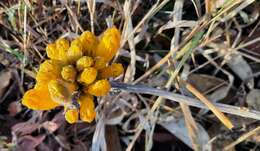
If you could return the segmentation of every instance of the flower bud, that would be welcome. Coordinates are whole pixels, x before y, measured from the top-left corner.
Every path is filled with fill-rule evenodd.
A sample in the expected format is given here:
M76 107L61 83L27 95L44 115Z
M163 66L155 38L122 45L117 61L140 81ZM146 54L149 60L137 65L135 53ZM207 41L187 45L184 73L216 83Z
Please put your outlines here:
M100 80L99 80L89 86L86 91L90 94L96 96L103 96L107 95L111 88L111 86L108 80L104 79Z
M68 60L70 63L74 63L75 62L80 58L83 56L82 48L81 45L77 44L72 44L74 45L71 45L67 53Z
M77 72L75 68L71 65L66 65L68 66L63 67L61 73L62 78L67 81L70 82L74 82L76 78Z
M67 111L65 113L65 118L68 123L72 124L77 122L79 118L78 111L77 109L67 109Z
M78 81L79 81L87 85L90 84L96 80L97 75L97 71L96 69L92 67L87 67L89 68L85 68L80 75L78 79Z
M107 29L102 35L96 50L94 55L97 56L102 57L108 62L112 59L117 52L120 47L120 33L118 29L114 27Z
M79 98L80 108L80 119L83 121L88 122L92 122L94 119L96 114L95 111L95 107L93 99L93 97L89 95L85 94L84 94Z
M100 57L96 57L94 63L94 68L96 68L98 70L103 68L106 67L107 62L106 61L104 58Z
M113 65L104 68L100 70L99 71L98 78L102 79L112 77L116 77L123 73L124 71L122 64L116 63L111 64Z
M98 43L98 40L94 34L89 31L86 31L82 33L79 38L82 44L83 48L83 50L84 54L89 56L93 56L95 48Z
M78 61L77 59L76 65L78 70L80 71L84 69L85 68L92 66L94 62L92 58L88 56L85 56L81 57Z

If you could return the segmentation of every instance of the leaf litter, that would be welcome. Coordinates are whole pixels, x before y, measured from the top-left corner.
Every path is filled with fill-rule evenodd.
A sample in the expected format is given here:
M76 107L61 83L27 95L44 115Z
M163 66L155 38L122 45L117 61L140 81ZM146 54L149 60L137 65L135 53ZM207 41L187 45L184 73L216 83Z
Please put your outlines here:
M259 3L253 0L235 0L225 1L221 0L213 1L208 0L180 1L157 0L119 1L24 1L0 2L1 31L0 54L0 150L56 150L116 150L155 150L159 148L167 150L225 150L259 149L259 122L260 118L259 99L260 80L259 75L259 40ZM126 71L124 75L116 78L112 83L113 89L107 97L97 98L97 116L94 123L81 123L70 125L64 120L62 108L58 108L47 112L32 111L20 106L20 101L23 91L32 88L36 70L37 72L39 64L46 58L45 45L59 37L75 38L84 30L89 30L98 34L113 24L117 26L122 31L121 48L114 61L123 63ZM234 127L231 132L224 125L230 128ZM195 37L201 33L200 38Z

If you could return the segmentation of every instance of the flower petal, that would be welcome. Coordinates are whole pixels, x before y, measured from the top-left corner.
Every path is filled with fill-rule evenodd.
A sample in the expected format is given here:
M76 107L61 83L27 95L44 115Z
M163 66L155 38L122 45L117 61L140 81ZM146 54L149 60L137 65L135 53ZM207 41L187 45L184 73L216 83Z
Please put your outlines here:
M82 33L79 38L81 42L83 47L83 51L85 55L89 56L93 56L93 53L98 43L98 40L94 34L89 31L86 31Z
M96 113L95 112L95 106L93 101L93 97L89 95L83 94L85 95L83 95L79 98L80 108L80 118L82 121L89 122L89 123L93 121L95 118Z
M96 50L94 55L96 56L103 57L107 62L111 60L117 52L120 47L120 37L121 39L120 33L118 29L114 27L113 27L106 30L101 37L100 42L99 42Z
M96 83L90 85L87 89L84 90L85 93L88 93L95 96L103 96L107 95L111 88L111 86L108 80L104 79L100 80L99 80L95 82Z
M62 51L65 52L67 51L70 45L70 42L67 40L63 38L61 38L57 40L56 41L55 43L57 48Z
M65 62L67 61L67 54L66 54L69 47L69 41L63 38L58 39L55 43L54 43L47 45L46 49L47 53L47 55L50 59L57 60Z
M103 68L106 67L107 61L102 57L96 57L94 60L94 68L96 68L98 70Z
M82 48L83 50L81 43L78 39L77 39L73 41L67 53L68 60L70 63L74 63L80 58L84 55L83 54Z
M61 74L60 74L62 67L63 66L61 62L53 60L46 60L41 64L38 72L36 76L36 82L35 88L42 87L46 87L47 90L47 84L50 82L48 81L55 80L61 78Z
M124 68L123 68L122 64L118 63L113 63L113 64L100 70L99 69L98 77L99 79L103 79L111 77L116 77L123 73L124 72Z
M29 89L24 95L22 100L22 104L27 107L34 110L49 110L54 108L60 105L52 100L47 89Z
M70 104L71 103L70 98L71 94L76 90L76 88L75 84L66 82L61 80L51 80L48 84L48 90L51 97L53 101L54 101L61 105L66 106Z
M65 118L68 123L72 124L77 122L79 118L78 114L78 110L76 109L67 109L67 111L65 113Z

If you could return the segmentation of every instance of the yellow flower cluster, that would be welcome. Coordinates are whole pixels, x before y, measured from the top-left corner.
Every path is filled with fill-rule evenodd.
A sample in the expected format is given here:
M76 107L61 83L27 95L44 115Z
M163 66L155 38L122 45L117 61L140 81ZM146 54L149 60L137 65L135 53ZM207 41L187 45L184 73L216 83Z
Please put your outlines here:
M117 52L120 46L120 33L118 29L114 27L108 29L98 38L92 33L88 31L83 32L78 38L70 42L62 37L54 42L56 43L48 44L46 49L47 55L50 59L43 62L40 67L36 77L36 84L34 88L27 91L24 95L21 103L31 109L38 110L49 110L59 106L64 106L66 120L70 123L76 123L79 119L86 122L91 122L95 117L95 108L93 100L93 96L103 96L107 94L111 87L107 78L119 76L124 70L122 65L118 63L114 63L107 65Z

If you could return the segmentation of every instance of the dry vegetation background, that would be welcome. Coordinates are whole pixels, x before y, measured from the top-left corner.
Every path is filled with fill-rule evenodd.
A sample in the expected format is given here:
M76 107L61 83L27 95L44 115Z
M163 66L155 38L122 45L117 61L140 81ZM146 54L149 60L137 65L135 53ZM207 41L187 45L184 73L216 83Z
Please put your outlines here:
M78 151L99 150L118 151L161 150L168 151L207 150L260 150L260 77L260 38L259 1L249 0L87 0L63 0L0 0L0 151L12 150L23 151L65 151L69 150ZM20 102L24 92L33 87L35 74L41 62L46 58L45 45L60 37L73 38L85 30L92 30L97 36L112 25L117 26L122 33L121 49L113 61L124 63L125 73L112 82L113 88L108 96L95 99L97 115L95 122L90 123L80 123L71 125L65 122L62 107L49 111L33 111L21 106Z

